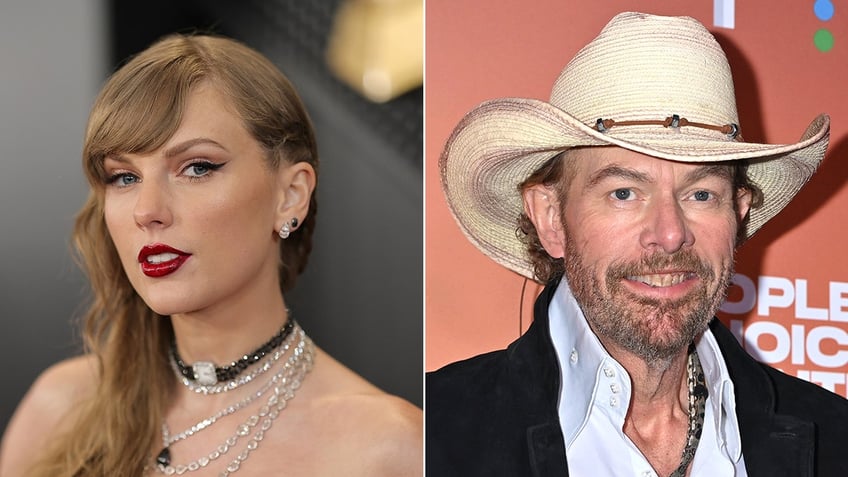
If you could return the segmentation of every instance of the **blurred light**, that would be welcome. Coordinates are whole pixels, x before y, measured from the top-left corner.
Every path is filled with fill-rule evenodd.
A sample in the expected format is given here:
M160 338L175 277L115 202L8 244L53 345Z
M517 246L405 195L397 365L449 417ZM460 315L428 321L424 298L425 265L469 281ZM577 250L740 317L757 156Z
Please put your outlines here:
M423 0L346 0L340 6L335 18L328 43L327 60L332 72L339 78L368 99L375 102L385 102L422 85L423 81Z

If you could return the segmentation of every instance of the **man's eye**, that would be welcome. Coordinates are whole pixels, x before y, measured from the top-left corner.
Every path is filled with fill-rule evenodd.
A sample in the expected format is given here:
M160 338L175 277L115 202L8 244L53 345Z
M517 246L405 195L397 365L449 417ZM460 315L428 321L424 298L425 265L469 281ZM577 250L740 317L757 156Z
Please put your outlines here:
M693 198L697 201L707 201L711 199L711 195L710 192L701 190L702 191L698 191L693 194Z
M632 190L624 188L625 189L616 189L613 193L613 197L618 200L631 200L634 198L634 194Z

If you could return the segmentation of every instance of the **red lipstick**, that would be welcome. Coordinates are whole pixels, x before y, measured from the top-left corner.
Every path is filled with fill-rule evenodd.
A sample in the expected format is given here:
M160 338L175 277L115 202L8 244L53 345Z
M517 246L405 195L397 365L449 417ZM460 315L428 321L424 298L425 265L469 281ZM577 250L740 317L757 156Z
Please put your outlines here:
M182 265L192 254L187 253L164 244L157 244L143 246L138 255L138 260L141 265L142 272L149 277L162 277L170 274L178 270Z

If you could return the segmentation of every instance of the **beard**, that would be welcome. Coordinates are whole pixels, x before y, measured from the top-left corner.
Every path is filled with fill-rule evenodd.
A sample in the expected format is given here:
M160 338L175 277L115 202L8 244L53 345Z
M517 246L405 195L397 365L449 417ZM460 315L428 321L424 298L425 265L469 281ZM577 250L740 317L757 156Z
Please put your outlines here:
M724 299L733 273L732 259L722 264L717 272L690 249L683 249L672 254L657 252L645 254L637 261L616 261L609 265L602 283L597 268L588 266L582 261L582 257L567 233L565 264L565 275L569 285L590 326L603 343L611 342L645 361L650 367L664 369L675 355L686 349L706 328ZM667 300L638 295L625 288L621 282L628 277L658 273L665 270L687 271L699 278L699 285L685 296L677 299Z

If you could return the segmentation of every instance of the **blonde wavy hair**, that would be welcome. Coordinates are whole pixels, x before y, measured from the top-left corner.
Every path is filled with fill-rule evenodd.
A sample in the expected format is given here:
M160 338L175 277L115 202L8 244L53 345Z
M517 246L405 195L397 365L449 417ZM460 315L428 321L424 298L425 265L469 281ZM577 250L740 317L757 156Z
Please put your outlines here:
M271 62L255 51L231 39L202 35L174 35L163 38L130 60L109 78L96 100L90 115L83 146L83 167L91 189L87 200L77 217L72 239L81 265L90 280L93 298L84 317L83 332L85 350L97 358L99 380L91 398L76 409L69 432L57 436L30 474L38 476L141 476L160 435L162 418L176 382L166 356L173 334L170 319L152 312L133 289L123 269L104 220L104 158L112 154L152 152L163 146L179 127L188 95L202 82L212 83L230 98L250 134L265 148L270 171L285 163L308 162L318 171L318 154L312 124L293 86ZM316 208L314 191L308 213L288 239L281 242L280 284L282 291L288 290L305 267L312 245Z

